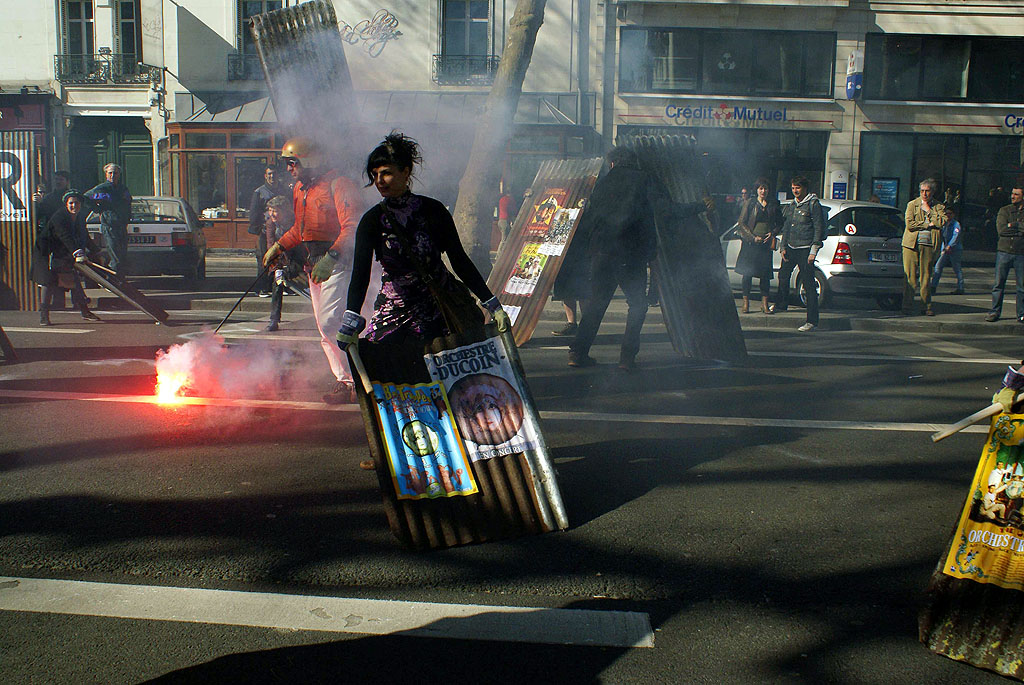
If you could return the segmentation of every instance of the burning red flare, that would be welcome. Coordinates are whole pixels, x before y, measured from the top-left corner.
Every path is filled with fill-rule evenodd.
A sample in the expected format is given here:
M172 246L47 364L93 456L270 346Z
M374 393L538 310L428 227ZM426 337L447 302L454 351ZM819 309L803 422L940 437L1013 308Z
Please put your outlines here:
M190 382L188 375L184 371L176 370L158 370L157 381L155 391L158 402L162 404L176 404L181 403L189 386Z

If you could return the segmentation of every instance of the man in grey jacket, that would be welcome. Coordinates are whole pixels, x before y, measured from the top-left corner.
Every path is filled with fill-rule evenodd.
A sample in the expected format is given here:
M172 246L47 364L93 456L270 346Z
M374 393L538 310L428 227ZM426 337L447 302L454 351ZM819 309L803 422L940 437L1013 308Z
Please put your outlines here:
M814 275L814 262L817 253L823 245L824 235L824 219L821 205L816 195L808 192L809 182L804 176L796 176L791 181L791 188L794 198L793 202L785 205L782 211L783 221L781 244L782 264L778 272L778 289L776 302L772 307L772 311L785 311L788 307L790 278L794 268L798 268L798 288L801 284L805 290L807 303L806 322L797 329L802 332L812 331L817 327L819 319L817 290Z
M1014 270L1016 278L1016 316L1019 322L1024 323L1024 247L1024 189L1018 186L1013 188L1010 197L1011 203L1000 208L996 220L996 227L998 235L994 284L992 292L992 306L985 320L990 322L997 321L1001 314L1005 285L1011 266Z

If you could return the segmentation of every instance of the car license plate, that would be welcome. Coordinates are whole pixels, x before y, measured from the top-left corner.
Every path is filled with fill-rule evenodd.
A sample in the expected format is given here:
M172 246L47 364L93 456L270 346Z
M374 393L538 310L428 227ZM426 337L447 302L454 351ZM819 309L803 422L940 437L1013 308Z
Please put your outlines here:
M140 235L130 234L128 237L128 244L139 245L148 245L167 246L171 244L170 235L156 234L144 234Z
M871 262L875 262L896 263L898 258L897 252L882 252L868 251L868 260Z

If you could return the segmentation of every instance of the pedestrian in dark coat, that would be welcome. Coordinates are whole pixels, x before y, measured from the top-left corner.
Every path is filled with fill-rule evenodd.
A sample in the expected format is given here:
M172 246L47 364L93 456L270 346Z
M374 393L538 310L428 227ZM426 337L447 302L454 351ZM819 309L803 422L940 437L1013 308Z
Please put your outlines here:
M276 167L266 167L264 174L265 183L254 190L250 203L249 212L249 226L247 230L249 234L257 236L257 267L262 275L259 280L255 289L260 297L267 297L270 293L270 286L271 280L268 272L264 272L262 262L264 256L268 248L274 241L268 241L267 230L267 204L273 197L289 195L288 188L281 182Z
M85 219L90 211L85 208L84 195L78 191L72 190L64 194L64 205L50 219L45 229L38 231L33 249L33 280L41 287L40 326L50 326L49 312L59 289L71 290L73 303L77 305L84 319L98 321L98 317L90 311L84 291L74 272L74 261L87 259L90 248L90 241Z
M100 212L101 232L105 240L108 254L108 265L111 270L123 275L127 274L127 226L131 219L132 195L121 179L121 168L116 164L111 163L104 167L106 181L85 192L85 197L93 202L94 210Z
M627 300L628 312L621 346L619 368L632 370L639 347L640 333L648 309L647 288L647 265L655 256L657 247L656 214L666 211L682 216L697 214L711 206L710 201L682 204L671 204L666 190L652 175L641 170L635 152L626 147L615 147L606 156L611 168L595 185L581 222L589 222L588 243L590 293L581 304L582 314L575 337L570 345L568 365L576 367L592 366L597 362L588 355L604 315L617 286L621 288Z
M38 229L45 229L51 217L63 207L65 194L70 188L70 175L65 171L56 171L53 177L53 190L45 194L39 192L34 194L32 198L35 205Z
M753 278L758 278L762 303L761 312L770 313L768 302L770 283L773 273L773 245L775 237L781 227L779 206L772 196L770 184L766 178L760 178L755 182L756 196L747 200L741 209L736 227L742 242L735 269L742 277L743 313L748 313Z

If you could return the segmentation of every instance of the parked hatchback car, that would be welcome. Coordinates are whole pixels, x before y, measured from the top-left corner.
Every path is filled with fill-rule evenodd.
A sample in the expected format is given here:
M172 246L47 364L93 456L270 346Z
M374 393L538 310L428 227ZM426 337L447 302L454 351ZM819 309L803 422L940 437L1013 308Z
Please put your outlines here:
M874 297L880 306L887 309L899 309L902 303L904 280L900 239L904 230L904 217L902 212L892 206L856 201L820 200L825 214L825 242L815 258L815 276L821 306L826 306L833 294ZM741 288L742 276L734 271L741 242L735 225L722 235L721 242L731 286L737 290ZM796 285L798 269L793 270L790 292L802 302L806 302L806 293ZM777 250L773 256L773 268L776 274L781 265L781 254Z
M132 198L132 218L127 228L128 236L128 273L135 276L177 274L191 281L204 280L206 271L206 240L203 229L206 224L200 220L187 201L176 197L143 196ZM88 228L97 245L105 249L105 244L101 235L99 214L93 213L88 219Z

